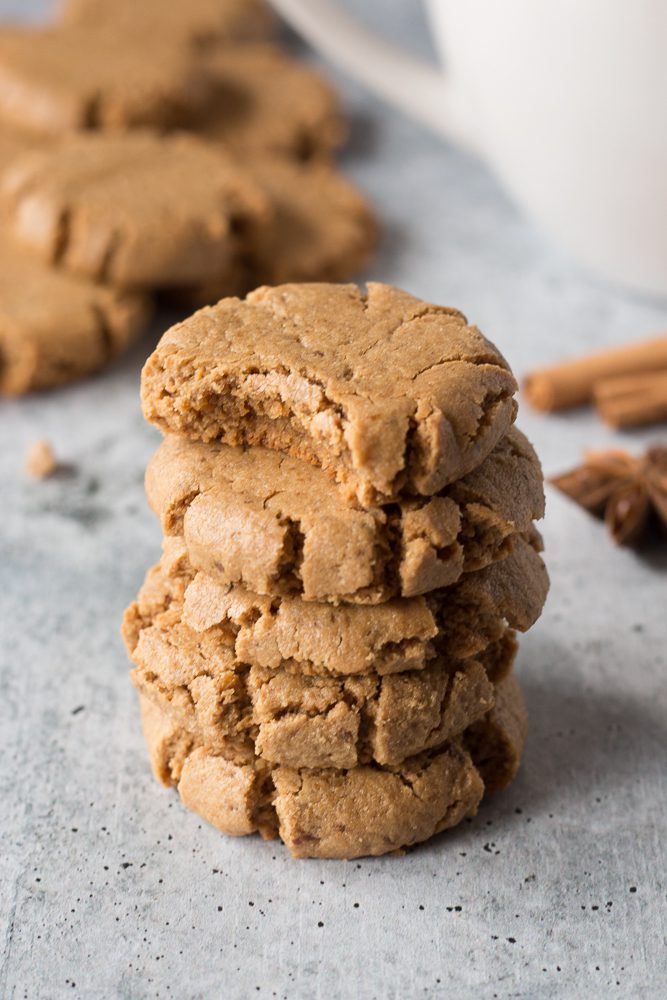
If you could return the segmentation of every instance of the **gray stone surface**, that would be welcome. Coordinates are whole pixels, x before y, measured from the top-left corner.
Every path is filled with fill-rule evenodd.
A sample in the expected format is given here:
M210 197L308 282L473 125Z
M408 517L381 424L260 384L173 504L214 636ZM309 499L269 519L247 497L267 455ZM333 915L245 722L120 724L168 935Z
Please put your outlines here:
M602 528L551 491L545 532L553 589L545 616L522 645L519 668L531 712L531 733L523 769L512 790L485 805L475 820L402 858L347 863L292 861L278 844L225 839L185 810L150 777L118 627L122 612L158 551L159 533L142 496L142 470L158 439L140 416L137 394L139 366L168 317L162 316L150 339L100 377L57 393L0 404L0 584L2 592L0 685L0 997L32 1000L285 997L289 1000L445 998L664 997L667 990L665 853L667 720L666 647L667 557L645 561L609 545ZM516 214L485 169L379 105L348 82L341 81L355 129L345 168L373 197L385 224L383 249L367 275L400 284L429 299L459 305L502 347L519 372L570 352L641 336L667 326L667 308L606 286L583 273ZM584 445L623 444L638 448L661 432L617 438L587 414L543 419L523 410L521 424L537 444L548 473L575 464ZM395 35L426 48L414 6L398 0L375 0L363 9ZM28 444L46 436L72 471L45 482L28 482L21 469ZM33 13L49 4L4 0L1 12Z

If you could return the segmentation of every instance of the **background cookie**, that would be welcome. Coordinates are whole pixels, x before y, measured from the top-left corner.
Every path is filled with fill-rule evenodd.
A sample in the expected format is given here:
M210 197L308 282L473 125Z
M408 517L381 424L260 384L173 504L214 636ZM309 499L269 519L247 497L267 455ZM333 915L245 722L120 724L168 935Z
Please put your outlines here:
M157 32L198 46L209 46L215 43L252 40L266 37L276 32L277 22L269 6L261 0L186 0L95 0L63 0L61 18L64 23L109 28L132 34L152 42Z
M149 52L144 41L136 35L97 28L70 27L66 29L26 30L5 28L0 30L0 119L24 129L49 134L72 130L122 128L143 125L169 127L181 124L200 109L210 94L211 84L205 72L182 46L159 35L151 35Z
M18 249L3 236L0 240L0 391L12 395L59 385L91 373L106 364L144 330L150 314L149 302L140 295L123 293L89 283L62 272L58 272Z
M20 131L4 123L0 123L0 173L18 157L31 150L39 147L41 141L40 137Z
M239 255L268 208L261 193L224 154L189 136L161 136L143 131L79 135L14 161L0 180L0 195L8 227L21 243L55 265L119 287L146 288L188 284L234 271Z
M205 65L215 84L215 90L206 108L192 126L201 136L239 154L281 153L299 160L307 160L317 156L328 156L341 145L347 133L336 94L319 73L273 46L230 46L219 48L207 55Z
M260 594L299 594L303 599L376 604L398 593L412 596L455 583L463 572L481 568L509 553L514 535L528 531L534 519L543 515L544 504L541 467L527 439L513 427L479 467L432 499L401 500L389 508L359 509L348 504L335 484L323 471L292 457L263 448L241 449L215 443L206 444L168 435L149 464L146 473L146 495L166 535L184 535L191 564L222 583L239 583Z
M365 198L334 168L324 163L302 164L261 152L240 158L245 174L261 189L271 206L271 211L258 239L246 256L243 268L239 270L235 287L226 280L215 280L188 291L179 301L194 307L215 303L229 294L243 295L259 285L280 283L286 281L337 281L345 279L362 268L373 251L377 237L377 224L372 210Z
M364 504L390 501L401 491L431 495L476 467L507 431L515 415L515 381L500 353L456 311L430 305L387 285L369 283L367 296L355 285L289 285L258 289L242 302L228 298L169 330L147 363L142 378L144 416L162 429L206 441L268 446L327 468Z

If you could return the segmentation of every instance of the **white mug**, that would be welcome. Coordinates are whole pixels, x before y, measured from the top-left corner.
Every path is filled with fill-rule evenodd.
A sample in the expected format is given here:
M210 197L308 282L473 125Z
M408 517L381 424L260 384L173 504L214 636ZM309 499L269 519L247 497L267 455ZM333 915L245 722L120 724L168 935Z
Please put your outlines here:
M667 297L667 0L426 0L434 38L447 70L423 63L378 38L329 0L272 0L277 9L322 52L408 114L479 154L492 166L516 202L580 260L603 275L642 291Z

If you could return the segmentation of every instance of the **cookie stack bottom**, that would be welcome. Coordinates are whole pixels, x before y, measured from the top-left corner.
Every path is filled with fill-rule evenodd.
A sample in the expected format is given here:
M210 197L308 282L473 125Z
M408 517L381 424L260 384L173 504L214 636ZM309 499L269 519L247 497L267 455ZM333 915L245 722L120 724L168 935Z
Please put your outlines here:
M144 695L141 704L144 733L155 775L164 785L176 785L183 803L226 834L238 836L258 832L268 840L279 835L294 856L349 859L366 855L379 855L423 841L474 814L484 793L483 772L493 781L516 771L525 735L525 712L519 686L513 677L503 681L499 705L470 735L474 756L467 750L467 735L434 751L427 751L393 767L363 765L350 769L301 769L271 765L261 759L249 764L237 764L199 745L192 733L181 727ZM481 760L482 773L474 761Z
M182 538L165 539L165 552L125 615L124 634L135 667L131 675L140 695L145 734L155 775L163 784L176 786L183 803L228 835L280 836L295 856L348 858L386 853L424 840L474 814L484 793L507 786L519 767L527 719L519 687L511 672L518 644L505 619L524 629L541 609L542 597L509 605L493 586L503 561L506 576L521 559L516 553L428 597L399 598L374 606L328 606L293 598L263 598L240 587L223 587L192 567ZM541 562L533 547L525 543L517 548L529 564ZM468 620L477 624L474 634L456 624ZM378 636L368 635L374 621Z

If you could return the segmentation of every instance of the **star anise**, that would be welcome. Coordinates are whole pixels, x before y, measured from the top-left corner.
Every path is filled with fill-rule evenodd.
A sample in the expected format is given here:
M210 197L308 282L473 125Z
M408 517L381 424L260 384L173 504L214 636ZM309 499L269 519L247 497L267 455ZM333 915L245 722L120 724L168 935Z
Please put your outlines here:
M552 484L595 516L603 518L613 539L620 545L638 546L657 529L667 533L667 446L653 446L642 456L637 457L617 448L602 452L592 451L586 452L584 463L576 469L551 479Z

